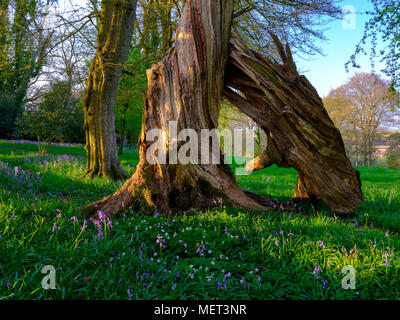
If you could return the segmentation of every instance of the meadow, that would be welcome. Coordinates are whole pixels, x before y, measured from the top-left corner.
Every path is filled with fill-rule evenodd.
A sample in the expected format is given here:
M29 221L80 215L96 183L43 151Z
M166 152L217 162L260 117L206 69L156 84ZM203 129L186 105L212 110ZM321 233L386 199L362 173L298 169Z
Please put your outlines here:
M291 200L297 176L295 170L272 167L248 176L238 176L239 186L269 197L278 204L276 209L263 212L241 210L219 204L216 208L204 211L192 210L173 217L163 216L156 212L135 212L129 210L112 220L99 225L83 219L76 209L115 191L121 184L100 179L92 180L80 180L85 168L85 152L81 146L53 145L46 156L38 154L35 144L15 141L0 141L0 299L242 299L400 299L400 171L376 168L360 168L365 202L354 214L344 217L336 216L323 204L296 203L297 211L282 210ZM42 289L42 268L47 264L56 268L56 290ZM345 290L342 285L342 267L351 265L356 270L356 289ZM131 174L138 160L137 152L128 152L120 157L124 167Z

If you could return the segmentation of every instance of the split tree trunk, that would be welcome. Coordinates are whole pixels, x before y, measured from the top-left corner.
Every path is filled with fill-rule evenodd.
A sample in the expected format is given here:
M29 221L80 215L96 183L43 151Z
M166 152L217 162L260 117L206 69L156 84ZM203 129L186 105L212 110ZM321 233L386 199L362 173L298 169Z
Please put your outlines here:
M233 0L188 0L178 27L175 46L169 50L165 59L148 71L148 89L146 97L141 136L139 142L140 161L134 175L113 195L81 209L84 214L91 216L101 211L110 217L130 206L168 212L173 209L185 210L194 207L202 208L214 206L217 197L229 204L247 209L264 208L268 205L264 198L240 189L237 184L234 176L227 165L204 164L199 157L197 164L165 163L156 161L158 155L179 149L185 142L171 141L170 122L177 121L176 131L192 129L199 137L201 129L216 129L220 110L220 100L222 95L243 112L255 120L267 133L269 144L261 156L252 162L260 169L275 163L281 166L292 167L298 171L299 179L296 189L296 196L301 198L316 197L324 200L333 211L339 213L348 213L356 209L363 199L359 174L352 166L346 155L341 135L329 117L318 94L305 77L298 74L288 46L285 50L277 38L273 37L284 64L275 63L251 50L237 36L232 40L230 52L229 47ZM153 143L146 138L151 129L161 129L163 133L162 140L169 141L157 153L151 148ZM222 158L221 149L216 156Z
M316 197L321 199L336 213L351 213L363 202L359 172L354 169L346 154L344 144L340 133L330 118L316 90L305 77L299 75L288 46L284 49L277 37L271 34L282 60L283 64L275 63L248 48L246 44L236 35L232 40L230 59L227 69L227 75L224 96L229 101L263 127L274 142L273 152L266 150L267 154L262 155L266 166L275 163L279 164L283 161L285 165L295 168L299 174L299 179L296 186L295 197L302 198Z
M97 51L89 72L84 100L85 121L84 126L86 138L87 164L85 176L102 176L113 179L122 179L130 177L122 168L117 155L115 128L115 102L118 85L124 65L128 57L134 29L136 14L136 0L103 0L100 21L100 27L97 46Z
M122 188L113 195L82 209L85 214L91 216L100 210L111 217L128 206L153 208L158 211L167 212L174 209L185 210L195 207L204 208L215 206L217 198L235 206L250 209L264 207L238 187L234 176L226 164L201 164L200 154L196 164L181 164L161 163L156 160L157 154L149 149L153 143L145 138L151 129L162 129L164 140L170 142L157 151L167 153L178 150L185 142L168 141L173 134L170 130L170 122L177 121L177 133L184 129L192 129L201 137L201 129L217 129L226 67L228 59L233 7L233 0L187 0L177 31L175 46L168 51L164 60L148 70L148 88L146 96L141 136L138 145L140 161L132 178L128 180ZM220 148L216 157L222 158Z

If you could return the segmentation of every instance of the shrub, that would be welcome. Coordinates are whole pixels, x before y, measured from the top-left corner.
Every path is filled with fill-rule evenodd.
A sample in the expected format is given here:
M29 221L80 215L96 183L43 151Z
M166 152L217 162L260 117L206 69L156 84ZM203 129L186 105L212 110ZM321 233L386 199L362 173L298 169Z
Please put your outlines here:
M27 107L18 121L19 130L28 138L35 138L38 142L39 152L46 153L48 148L52 142L81 142L84 140L83 123L83 113L82 106L78 103L78 99L73 96L68 85L63 82L54 83L50 90L44 96L43 102L38 105L31 105ZM40 144L43 140L44 144Z
M391 169L400 170L400 150L396 151L387 156L387 163L389 168Z

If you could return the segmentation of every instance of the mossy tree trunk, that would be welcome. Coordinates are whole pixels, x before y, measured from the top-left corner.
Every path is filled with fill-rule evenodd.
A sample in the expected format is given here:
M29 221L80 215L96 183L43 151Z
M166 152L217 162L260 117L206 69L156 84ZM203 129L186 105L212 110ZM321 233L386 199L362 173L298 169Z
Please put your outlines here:
M136 14L136 0L103 0L100 19L100 25L97 44L97 51L90 68L84 100L84 108L85 118L84 127L86 138L87 164L85 176L89 177L102 176L113 179L120 179L129 178L128 174L122 169L117 154L115 127L115 102L118 85L124 65L128 57L134 29Z

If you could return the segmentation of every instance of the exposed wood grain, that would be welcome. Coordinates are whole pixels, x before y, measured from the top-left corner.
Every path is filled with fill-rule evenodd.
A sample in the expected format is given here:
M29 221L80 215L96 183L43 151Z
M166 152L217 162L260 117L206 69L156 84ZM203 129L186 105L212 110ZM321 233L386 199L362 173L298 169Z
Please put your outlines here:
M284 48L276 36L271 34L283 63L274 62L248 48L239 36L232 37L231 48L224 93L225 98L262 126L273 141L280 156L277 156L275 148L265 150L261 157L254 160L255 164L263 168L273 163L282 164L282 158L285 165L295 168L299 174L299 179L295 192L295 197L307 199L313 197L322 199L336 213L351 213L363 202L359 172L354 169L346 154L343 141L340 133L330 118L316 90L306 78L298 73L289 47Z
M145 109L141 135L138 146L140 154L140 162L132 178L115 194L83 209L86 214L91 215L99 209L110 217L122 210L124 206L137 203L138 207L148 207L165 213L175 209L186 210L194 207L205 208L214 206L218 197L237 207L250 209L264 207L239 188L234 176L226 164L205 164L192 164L167 164L159 163L151 166L146 156L152 142L146 141L146 134L152 129L161 128L167 141L171 135L169 126L171 121L177 121L177 132L189 128L193 130L200 136L201 129L217 129L220 110L220 103L224 86L225 71L229 53L229 41L231 37L231 26L233 7L233 0L189 0L186 4L176 34L175 46L168 51L164 59L147 71L148 81L148 88L145 100ZM166 145L165 154L174 148L179 148L182 143ZM218 156L222 158L221 151Z

